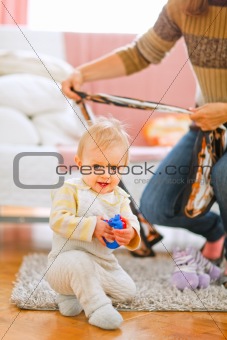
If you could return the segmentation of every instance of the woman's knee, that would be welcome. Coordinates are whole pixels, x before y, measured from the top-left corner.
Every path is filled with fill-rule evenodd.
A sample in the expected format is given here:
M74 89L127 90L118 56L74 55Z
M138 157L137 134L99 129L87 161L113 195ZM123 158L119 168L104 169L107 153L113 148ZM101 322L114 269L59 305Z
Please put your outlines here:
M159 201L158 192L156 188L156 184L154 179L152 178L146 187L142 194L140 202L140 206L142 211L148 215L149 215L150 211L156 210L157 202Z
M169 218L167 212L164 205L160 203L160 200L156 199L154 199L154 197L145 194L141 196L140 206L140 210L142 214L145 218L147 220L151 223L154 224L165 225Z

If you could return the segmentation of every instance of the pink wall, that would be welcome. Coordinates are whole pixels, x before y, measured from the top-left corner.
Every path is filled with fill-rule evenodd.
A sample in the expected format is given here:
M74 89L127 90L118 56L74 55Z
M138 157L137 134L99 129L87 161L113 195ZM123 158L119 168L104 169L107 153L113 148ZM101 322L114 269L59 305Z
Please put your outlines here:
M19 0L21 1L15 0L3 0L5 1L0 1L0 24L8 24L12 25L17 24L26 24L27 20L27 6L28 0Z
M102 81L98 81L84 85L82 90L92 93L106 93L137 98L147 100L161 102L186 108L194 105L195 83L194 77L189 62L183 41L181 39L168 55L159 65L153 65L139 73L126 77ZM106 53L131 41L136 36L127 34L112 34L66 33L65 36L67 56L69 62L74 66L80 65L80 64L101 56ZM120 108L117 107L90 103L96 115L110 113L124 121L129 125L129 132L135 140L134 145L144 145L145 142L140 130L152 113L145 111Z

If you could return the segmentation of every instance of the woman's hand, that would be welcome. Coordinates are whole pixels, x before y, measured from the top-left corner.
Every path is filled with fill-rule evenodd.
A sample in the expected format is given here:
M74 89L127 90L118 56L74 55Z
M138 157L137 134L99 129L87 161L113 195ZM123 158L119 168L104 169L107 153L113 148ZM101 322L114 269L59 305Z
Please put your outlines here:
M62 83L62 90L65 95L69 98L73 99L73 100L77 101L81 99L76 93L72 91L72 88L79 91L81 86L83 83L83 77L81 72L79 69L75 69L72 75L64 81Z
M74 71L72 75L62 82L62 90L64 94L68 97L77 101L81 99L78 95L74 93L71 89L72 88L79 91L82 84L93 81L104 79L108 79L122 76L126 75L126 70L123 62L121 58L114 52L109 54L85 64L78 66Z
M215 129L224 123L227 122L227 103L209 103L197 108L192 108L188 109L192 112L192 114L188 116L194 121L196 125L202 129L204 131L214 130Z

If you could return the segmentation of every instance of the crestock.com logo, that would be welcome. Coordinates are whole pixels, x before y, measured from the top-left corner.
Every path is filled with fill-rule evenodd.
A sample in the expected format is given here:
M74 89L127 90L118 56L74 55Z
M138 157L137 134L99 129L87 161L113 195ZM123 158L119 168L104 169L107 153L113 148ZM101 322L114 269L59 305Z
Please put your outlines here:
M154 172L155 165L152 165L146 162L138 164L134 164L129 166L112 166L110 165L106 166L96 165L92 166L88 165L83 165L80 167L73 165L68 166L64 164L64 159L62 155L56 152L23 152L16 155L13 162L13 179L16 186L23 189L53 189L60 188L64 183L65 179L65 175L71 175L73 171L79 171L80 174L84 176L93 174L98 175L103 175L107 171L110 176L116 174L120 176L120 177L126 175L138 176L134 181L135 184L146 184L152 175L159 175L170 176L168 180L168 184L177 184L194 183L195 179L190 179L189 175L192 169L198 171L198 167L200 170L200 174L204 174L204 178L202 177L198 180L202 185L210 173L211 175L211 166L183 165L177 166L168 164L160 172ZM51 173L51 180L57 176L59 182L52 184L25 184L20 180L20 172L22 176L24 172L20 170L20 163L23 158L28 160L28 157L43 157L41 156L56 158L58 164L54 169L52 173L50 167L54 163L49 161L48 165L40 159L41 163L38 165L42 167L48 166L48 173ZM34 175L34 181L40 179L39 173ZM37 173L38 171L36 168L37 164L37 160L34 167ZM142 177L143 175L148 176L146 179ZM30 170L26 168L26 172ZM192 182L188 182L189 179ZM32 177L30 173L30 178Z
M13 162L13 179L16 186L23 189L54 189L59 188L63 185L64 181L64 176L59 176L58 178L58 182L54 184L25 184L21 182L20 177L20 162L22 158L27 157L43 157L41 156L49 157L53 157L57 158L58 162L58 164L62 164L64 163L64 159L62 155L56 152L23 152L16 155Z
M93 173L96 175L102 175L106 172L105 168L107 168L108 174L112 175L116 174L120 176L125 175L131 174L135 176L139 176L143 174L156 175L153 171L154 165L150 165L146 162L142 165L124 166L119 166L117 167L109 165L107 167L101 166L95 167L88 165L82 165L80 168L76 165L72 165L68 166L64 164L64 159L62 155L56 152L21 152L15 156L13 163L13 176L14 184L18 187L24 189L56 189L61 187L64 183L65 179L65 175L71 175L73 171L78 170L80 174L85 176ZM57 158L58 164L55 168L53 174L58 176L58 182L54 184L26 184L19 178L23 176L23 170L20 170L20 164L23 158L25 161L29 157L43 157L41 156L49 157L53 157ZM26 166L26 172L30 170L31 159L28 168L28 170ZM35 171L36 170L37 160L34 164ZM39 173L34 175L39 177ZM46 166L43 162L42 167ZM34 181L38 179L35 177ZM49 168L49 173L51 170Z

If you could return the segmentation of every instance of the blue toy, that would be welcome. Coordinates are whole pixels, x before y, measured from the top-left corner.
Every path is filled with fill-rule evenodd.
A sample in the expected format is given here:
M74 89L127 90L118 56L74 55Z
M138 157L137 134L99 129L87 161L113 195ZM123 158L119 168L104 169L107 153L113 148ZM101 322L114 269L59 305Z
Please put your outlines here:
M127 224L125 219L118 214L109 220L106 220L106 221L109 225L115 229L125 229ZM112 242L107 241L105 238L103 238L108 248L113 249L115 249L119 247L120 246L116 241L116 240Z

